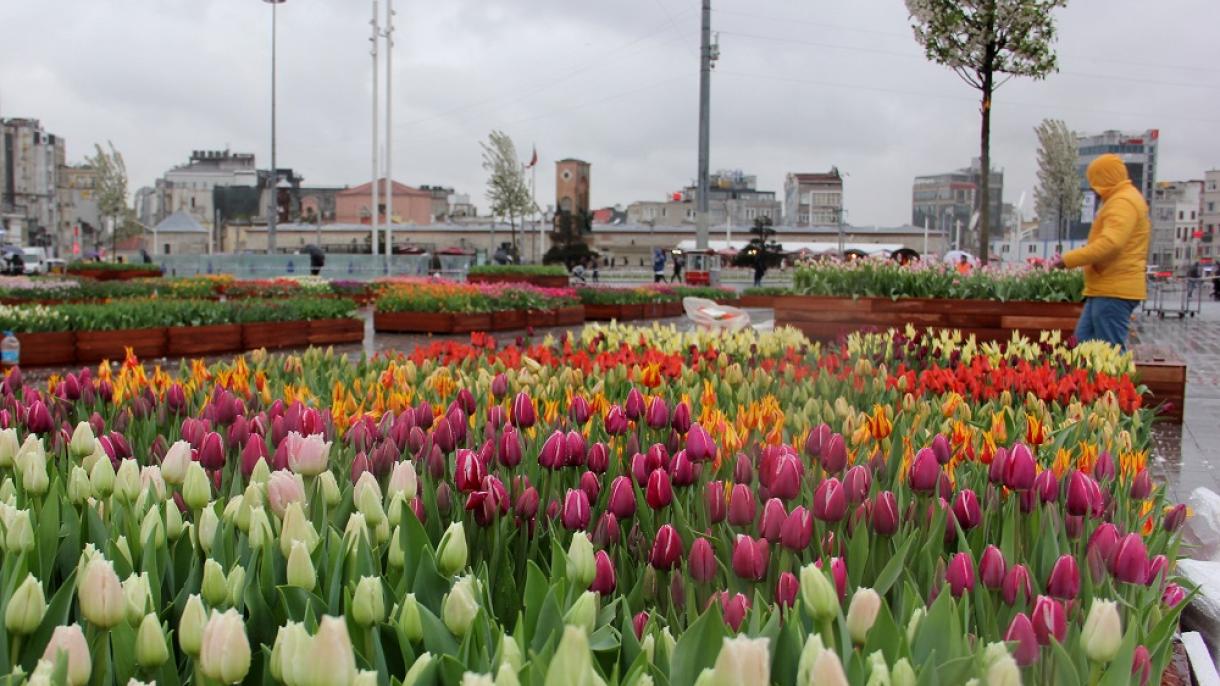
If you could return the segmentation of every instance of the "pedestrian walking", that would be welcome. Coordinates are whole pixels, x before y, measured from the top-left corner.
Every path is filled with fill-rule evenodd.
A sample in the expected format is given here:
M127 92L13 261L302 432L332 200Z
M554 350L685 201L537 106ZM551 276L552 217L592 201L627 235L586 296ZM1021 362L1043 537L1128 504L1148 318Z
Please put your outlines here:
M754 271L754 287L761 287L763 278L764 278L767 270L767 256L765 250L757 250L755 254Z
M677 283L681 281L682 273L685 262L684 256L676 252L673 256L673 271L671 281L671 283Z
M654 283L661 283L665 280L664 276L666 260L665 252L657 247L654 251L653 263L654 279Z

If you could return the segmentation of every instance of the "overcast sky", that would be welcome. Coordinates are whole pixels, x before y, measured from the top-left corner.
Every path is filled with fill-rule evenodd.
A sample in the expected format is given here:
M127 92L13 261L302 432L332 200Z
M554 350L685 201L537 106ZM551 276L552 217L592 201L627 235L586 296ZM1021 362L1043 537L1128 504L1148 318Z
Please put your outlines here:
M398 30L394 69L394 177L404 183L451 185L486 208L479 142L495 127L511 134L523 159L538 146L538 202L554 203L554 160L572 156L592 162L592 204L602 206L663 197L693 180L697 165L699 0L442 0L396 0ZM978 107L975 93L948 69L927 62L913 40L902 0L714 0L713 29L720 32L721 56L712 78L712 168L740 168L780 195L788 171L824 171L835 165L848 174L845 191L849 223L894 225L909 222L911 177L966 166L978 152ZM186 160L194 148L254 152L261 167L269 165L270 4L252 0L58 0L51 4L7 1L0 15L0 117L38 117L49 131L66 137L69 161L80 161L96 143L111 139L127 159L132 191ZM993 119L993 165L1005 168L1005 200L1015 203L1026 190L1025 214L1032 214L1036 141L1032 130L1043 117L1063 118L1076 131L1161 129L1160 179L1193 178L1220 164L1220 62L1214 39L1214 0L1075 0L1059 13L1061 72L1042 82L1014 79L996 94ZM369 3L361 0L290 0L279 7L278 163L304 174L307 184L357 185L371 178Z

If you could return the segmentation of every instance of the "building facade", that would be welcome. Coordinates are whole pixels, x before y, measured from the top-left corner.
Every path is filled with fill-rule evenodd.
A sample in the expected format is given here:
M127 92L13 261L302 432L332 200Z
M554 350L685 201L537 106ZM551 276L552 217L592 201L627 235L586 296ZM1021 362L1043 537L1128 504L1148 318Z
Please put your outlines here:
M1201 201L1201 224L1203 228L1203 239L1211 249L1210 257L1220 257L1220 252L1216 251L1220 244L1220 191L1220 170L1210 170L1205 173L1203 181L1204 185Z
M79 256L85 245L94 243L102 230L101 220L96 191L98 176L96 167L86 164L76 165L64 165L59 169L58 204L58 224L54 243L59 249L59 256L66 258Z
M7 232L3 237L6 242L18 245L38 245L54 247L57 236L59 171L65 162L65 147L63 139L44 130L39 120L24 118L0 119L0 227Z
M978 191L981 181L981 164L976 158L970 167L946 173L921 176L915 178L912 190L912 225L937 228L953 237L952 243L956 247L975 245L977 241L971 239L972 222L978 205ZM991 236L1000 236L1004 234L1005 220L1003 206L1003 171L992 170L989 179L989 223Z
M786 177L784 191L784 212L783 223L793 226L834 225L840 221L843 204L843 179L837 167L833 167L829 173L789 173Z
M782 205L774 192L756 189L756 177L739 171L721 171L711 174L709 181L709 226L722 226L727 225L752 226L756 219L768 218L775 224L783 223ZM698 205L698 188L692 185L662 201L638 201L629 205L627 209L627 223L658 227L669 227L694 226L696 222L696 209Z
M1088 165L1099 156L1106 154L1116 154L1123 160L1132 182L1146 200L1154 198L1155 192L1159 137L1159 129L1150 129L1140 133L1127 133L1110 129L1102 134L1077 136L1078 156L1078 169L1083 196L1080 218L1069 229L1072 238L1086 238L1094 217L1101 204L1101 199L1093 192L1086 175Z
M411 187L395 181L392 185L393 191L393 224L432 224L433 195L431 191ZM341 224L370 224L372 215L370 208L372 185L371 182L337 192L334 223ZM379 186L378 209L378 225L387 223L386 180L381 178Z
M243 188L258 194L261 186L259 173L255 165L255 155L250 153L234 153L227 150L195 150L191 155L187 163L173 168L156 181L155 200L142 201L151 205L150 211L144 213L150 221L140 220L150 226L160 222L173 213L181 211L191 215L202 227L209 228L214 226L218 220L215 188ZM223 222L226 217L221 216L219 220Z
M556 206L559 211L568 212L577 215L591 210L590 199L591 169L590 163L570 158L556 161Z
M1149 263L1160 268L1184 273L1195 260L1214 256L1211 240L1206 240L1202 213L1205 182L1200 180L1158 182L1153 189L1150 211L1152 226Z

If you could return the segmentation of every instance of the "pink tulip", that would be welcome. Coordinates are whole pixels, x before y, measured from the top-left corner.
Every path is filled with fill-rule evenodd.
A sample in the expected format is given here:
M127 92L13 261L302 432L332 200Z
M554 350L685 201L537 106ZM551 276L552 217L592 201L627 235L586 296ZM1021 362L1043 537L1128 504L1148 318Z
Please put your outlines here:
M599 550L595 555L595 577L589 589L604 596L613 592L616 586L616 578L614 566L605 550Z
M579 489L567 489L562 510L562 522L564 527L571 531L587 529L591 517L590 506L587 495Z
M936 458L937 462L942 466L948 464L952 457L952 452L950 444L947 438L942 434L937 434L933 439L931 445L931 449Z
M609 466L609 456L607 446L601 442L596 442L588 449L587 465L590 470L598 474L602 474L606 472Z
M591 414L591 409L587 400L583 395L575 395L569 405L568 416L576 426L583 426L589 421Z
M688 432L692 424L690 409L689 405L685 402L679 402L674 408L671 420L671 428L678 433L684 435Z
M1011 490L1024 491L1032 487L1036 474L1036 463L1030 449L1022 443L1018 443L1012 449L1008 456L1004 469L1004 484Z
M245 442L241 457L241 470L243 475L247 480L251 475L255 467L260 459L270 463L270 458L264 439L256 434L251 434Z
M769 561L769 545L766 539L761 538L757 540L745 535L738 535L735 542L732 555L732 568L739 578L759 582L765 578Z
M1062 643L1067 633L1066 609L1063 603L1053 598L1041 595L1036 598L1033 611L1031 615L1031 620L1038 643L1042 645L1049 645L1051 637Z
M619 476L614 479L611 484L607 506L610 511L619 519L626 519L632 517L636 510L636 500L634 491L629 477Z
M634 616L632 623L637 640L641 640L649 618L649 613L646 611L641 611Z
M773 542L779 541L782 528L788 516L781 501L777 498L771 498L765 503L762 516L759 522L759 533L761 537Z
M1163 516L1162 527L1165 531L1172 533L1180 529L1185 521L1187 513L1186 505L1179 503L1168 509Z
M1002 589L1002 596L1005 603L1010 606L1015 606L1019 593L1026 603L1033 597L1032 579L1027 567L1022 564L1016 564L1010 568L1004 578Z
M628 393L624 405L624 410L627 417L634 421L638 420L643 413L645 402L644 398L640 391L633 386Z
M1100 561L1108 566L1117 550L1120 536L1116 527L1112 523L1106 522L1099 525L1090 536L1087 545L1087 550L1090 556L1096 555Z
M686 451L689 458L695 462L701 462L711 460L715 458L717 448L710 436L698 423L691 425L686 438Z
M669 423L669 410L664 398L656 397L649 402L646 413L646 422L649 427L653 429L661 429L667 427Z
M585 493L591 503L596 503L601 487L597 475L589 471L585 471L580 477L579 486Z
M953 502L952 510L957 522L965 532L971 530L980 524L982 518L981 511L976 494L970 488L959 491Z
M993 484L1001 486L1004 482L1004 473L1008 456L1007 448L1002 447L998 447L988 468L988 481Z
M846 597L847 587L847 568L845 560L841 557L832 557L830 563L831 575L835 584L837 593L841 602ZM820 560L816 566L821 567Z
M822 448L821 459L821 465L828 474L839 474L847 464L847 451L842 434L834 433L829 436Z
M1093 467L1093 477L1099 481L1108 481L1114 478L1116 470L1112 456L1106 451L1102 451Z
M725 520L727 513L727 507L724 483L721 481L712 481L707 484L705 488L705 500L708 518L710 524L715 524Z
M477 454L472 451L464 449L458 451L456 457L456 466L454 478L458 490L463 493L468 493L478 490L486 472L485 468L478 458Z
M671 570L679 565L683 551L683 544L675 528L669 524L664 524L659 529L654 540L649 559L650 564L655 568L662 571Z
M296 475L284 470L272 472L267 484L267 498L270 509L278 517L283 518L287 506L294 502L305 503L305 494L303 484Z
M212 470L216 470L222 468L225 463L225 453L223 443L219 434L215 432L208 432L202 437L198 454L199 461L205 469Z
M1152 667L1150 655L1148 649L1142 645L1137 645L1133 654L1132 675L1138 675L1138 682L1139 686L1147 686L1151 676Z
M512 403L512 412L511 414L512 424L519 429L533 427L536 421L536 416L535 407L532 399L528 393L522 391L517 394Z
M750 603L747 597L740 593L731 595L727 592L721 592L719 595L719 601L722 608L722 612L725 622L732 628L734 632L739 631L744 619L750 608Z
M432 433L433 443L441 449L443 453L447 454L452 452L456 444L456 438L447 417L441 417L434 426Z
M1143 500L1147 498L1151 495L1153 486L1150 473L1145 469L1141 469L1132 480L1130 488L1130 498L1137 500Z
M305 436L295 432L290 432L285 439L287 443L287 459L289 468L294 472L307 476L317 476L328 468L329 454L331 443L324 441L320 434L312 434Z
M941 467L937 460L934 452L928 448L921 448L916 454L911 463L908 474L908 481L911 488L918 493L929 494L936 490L941 473Z
M790 572L782 572L779 577L776 590L776 601L779 605L790 608L794 606L800 589L800 585L796 576Z
M813 533L813 519L812 514L802 506L796 506L788 515L781 528L780 541L785 548L794 552L804 551L810 544Z
M788 453L781 453L775 459L768 485L771 496L787 501L797 497L799 493L804 469L800 461L795 455Z
M1186 592L1182 587L1175 583L1169 583L1166 587L1162 595L1162 601L1167 607L1172 608L1176 607L1186 599Z
M496 400L500 400L507 395L509 388L508 380L503 373L499 373L492 379L490 390L493 396Z
M837 478L831 477L820 482L814 494L812 510L814 517L821 521L832 523L840 521L846 513L847 500L845 491Z
M1004 641L1017 644L1012 653L1019 666L1027 667L1037 661L1040 653L1037 636L1030 618L1024 613L1017 613L1009 625L1004 637Z
M167 408L172 414L177 415L181 414L185 411L187 402L183 386L179 383L175 382L166 390L165 399Z
M1151 585L1157 582L1158 577L1166 575L1168 567L1168 561L1166 555L1160 554L1151 559L1149 563L1149 569L1146 584Z
M1069 601L1078 598L1080 587L1080 573L1075 557L1069 554L1064 554L1056 561L1046 585L1047 593L1053 597Z
M951 560L946 571L946 580L949 584L951 592L955 598L960 598L962 594L973 590L975 583L975 572L973 562L969 553L959 551Z
M753 467L749 457L743 454L739 453L734 464L733 475L733 482L741 484L750 485L753 480Z
M717 571L717 564L715 554L710 543L706 538L697 537L692 544L689 555L689 570L692 578L699 583L707 583L714 579Z
M883 491L878 493L873 502L871 516L871 522L874 533L884 536L891 536L898 530L899 520L895 495L889 491Z
M1007 572L1007 564L1001 550L994 545L988 545L981 556L979 566L979 576L984 587L994 591L1001 589Z
M566 451L565 444L566 437L562 431L556 430L546 439L538 455L538 464L544 468L554 470L564 467Z
M1066 507L1068 514L1075 516L1086 516L1092 511L1092 499L1090 493L1090 478L1081 471L1074 471L1069 475L1067 484Z
M531 520L535 517L540 505L540 497L537 491L533 486L529 486L518 496L514 506L514 510L517 516L523 520Z
M738 483L732 489L728 505L728 522L734 526L749 526L753 524L756 514L756 506L753 491L747 486Z
M681 487L689 486L695 483L697 479L699 467L688 458L685 450L679 450L674 456L670 463L669 471L673 485Z
M856 465L849 469L844 478L843 483L848 502L852 504L857 504L867 500L871 487L871 473L868 468L862 465Z
M673 493L669 475L663 469L656 469L649 475L644 499L653 510L660 510L669 506L673 500Z
M1145 546L1139 534L1131 533L1121 539L1114 554L1113 560L1110 565L1110 570L1117 580L1122 582L1145 585L1148 581L1149 563Z
M1058 481L1053 471L1049 469L1045 469L1037 474L1033 487L1042 503L1053 503L1057 501L1059 494L1059 486Z
M564 464L567 466L582 466L585 464L586 452L586 445L582 434L574 430L567 432L564 441L564 451L565 457Z
M811 429L806 438L804 446L806 454L811 458L816 459L820 457L826 443L829 439L831 433L831 429L827 424L823 423Z

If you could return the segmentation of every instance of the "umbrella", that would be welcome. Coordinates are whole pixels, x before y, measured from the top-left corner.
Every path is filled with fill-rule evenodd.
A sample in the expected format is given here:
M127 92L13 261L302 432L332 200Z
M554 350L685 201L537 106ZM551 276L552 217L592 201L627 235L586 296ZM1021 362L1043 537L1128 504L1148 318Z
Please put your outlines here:
M905 264L909 262L920 260L921 257L919 252L913 249L904 247L894 251L891 255L891 259L901 264Z
M973 255L961 250L949 250L943 257L943 262L950 264L956 264L960 262L962 257L966 258L968 263L972 265L977 265L978 260Z
M325 255L324 251L320 249L317 245L311 244L304 247L304 252L313 257L324 257Z

